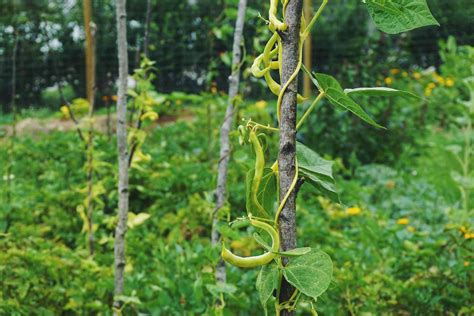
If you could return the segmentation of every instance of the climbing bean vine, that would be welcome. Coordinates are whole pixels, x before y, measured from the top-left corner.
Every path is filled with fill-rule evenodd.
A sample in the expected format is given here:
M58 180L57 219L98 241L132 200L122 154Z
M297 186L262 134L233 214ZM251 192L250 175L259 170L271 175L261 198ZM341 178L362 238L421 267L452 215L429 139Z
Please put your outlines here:
M290 195L295 189L299 179L311 184L322 194L340 203L332 173L332 162L322 158L316 153L302 144L297 143L295 164L296 172L290 188L282 199L278 195L278 161L274 162L270 169L265 167L264 141L266 133L279 132L281 107L283 96L291 83L295 80L302 68L311 79L319 93L297 123L296 129L300 128L317 105L324 99L331 105L341 110L348 111L376 128L382 128L357 102L357 96L399 96L407 98L419 98L412 93L384 87L368 88L343 89L336 79L329 75L318 73L312 73L302 65L303 44L328 4L329 0L323 0L310 21L305 21L305 14L301 11L301 29L299 33L298 54L298 62L295 70L285 84L278 83L272 76L272 71L278 72L281 82L283 63L282 35L288 28L285 18L286 8L291 0L282 0L280 7L278 0L270 0L269 18L267 22L271 35L262 52L254 61L250 69L254 76L265 80L270 91L279 98L276 106L278 127L260 124L249 119L239 128L241 144L249 143L255 154L255 167L247 174L247 215L233 222L240 222L255 228L254 239L267 251L260 255L245 257L237 256L223 245L222 250L222 259L235 266L245 268L262 267L257 279L257 288L260 300L266 312L268 303L272 296L276 297L274 306L277 316L283 310L295 310L300 299L308 299L315 313L314 304L318 297L328 289L331 280L333 267L330 257L322 251L306 247L280 252L279 217ZM423 26L438 24L430 12L425 0L362 0L377 27L387 33L399 33ZM283 277L295 288L289 300L285 302L278 302ZM298 94L296 102L301 103L307 100ZM266 243L265 234L271 238L271 244ZM284 264L282 257L290 257L288 263ZM264 237L260 236L260 232L265 232ZM281 20L279 16L279 8L281 8ZM274 200L280 201L277 205Z

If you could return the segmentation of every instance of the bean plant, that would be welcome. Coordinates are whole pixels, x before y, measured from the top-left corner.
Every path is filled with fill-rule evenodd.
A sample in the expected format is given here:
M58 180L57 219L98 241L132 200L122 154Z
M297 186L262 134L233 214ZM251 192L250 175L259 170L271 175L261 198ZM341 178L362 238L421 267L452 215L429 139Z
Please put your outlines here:
M304 12L300 12L301 24L298 47L298 63L296 69L285 83L282 79L282 69L287 61L283 57L282 39L289 26L286 22L286 10L290 2L299 0L283 0L281 5L275 0L270 0L270 7L267 22L271 35L261 54L255 59L250 71L256 78L264 78L270 91L278 97L276 107L278 126L265 125L248 119L238 128L241 145L249 144L255 155L255 167L247 172L247 214L231 223L235 227L250 225L255 229L254 238L266 251L261 255L246 257L237 256L223 245L222 250L222 258L231 265L243 268L260 268L256 283L259 298L266 314L269 301L274 300L275 315L292 313L296 309L299 302L306 301L316 315L314 304L319 296L327 290L331 282L333 264L328 254L313 247L303 247L281 252L280 245L281 239L286 237L280 233L279 221L281 213L291 193L298 190L303 181L312 184L318 193L340 204L339 197L332 172L332 161L326 160L303 144L296 143L295 175L285 196L279 196L279 171L278 160L268 166L265 159L267 133L280 133L282 99L286 91L302 70L308 75L319 93L296 124L296 131L300 128L317 105L324 99L331 105L342 111L348 111L376 128L382 128L363 108L357 101L358 96L398 96L406 98L419 98L412 93L384 87L343 89L340 83L330 75L317 72L312 73L302 65L303 44L330 1L323 0L310 21L306 21ZM425 0L364 0L363 2L376 25L380 30L390 34L398 33L429 25L439 25L432 15ZM287 301L280 301L283 282L291 284L294 288L293 293ZM298 103L303 103L307 100L299 94L297 98ZM280 84L274 78L273 71L280 76Z

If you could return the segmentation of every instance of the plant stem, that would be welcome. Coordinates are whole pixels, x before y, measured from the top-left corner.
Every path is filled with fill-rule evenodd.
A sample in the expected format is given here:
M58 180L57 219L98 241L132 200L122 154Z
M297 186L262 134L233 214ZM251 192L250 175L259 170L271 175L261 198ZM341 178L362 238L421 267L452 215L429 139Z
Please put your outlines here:
M296 127L297 131L300 128L310 114L318 103L324 96L323 92L322 94L321 92L306 111L299 121Z

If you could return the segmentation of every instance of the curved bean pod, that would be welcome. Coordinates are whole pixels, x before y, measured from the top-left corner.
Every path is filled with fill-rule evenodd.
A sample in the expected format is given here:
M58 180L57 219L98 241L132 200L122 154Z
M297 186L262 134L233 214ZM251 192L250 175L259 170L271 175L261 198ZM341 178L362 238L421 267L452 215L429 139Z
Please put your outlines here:
M256 256L244 257L238 256L234 254L223 246L221 255L224 260L229 263L235 266L245 268L251 268L267 264L271 262L278 255L274 252L279 252L280 242L279 235L277 231L270 225L266 223L250 218L250 224L255 227L263 230L270 235L272 240L272 244L271 251L265 253L261 255Z

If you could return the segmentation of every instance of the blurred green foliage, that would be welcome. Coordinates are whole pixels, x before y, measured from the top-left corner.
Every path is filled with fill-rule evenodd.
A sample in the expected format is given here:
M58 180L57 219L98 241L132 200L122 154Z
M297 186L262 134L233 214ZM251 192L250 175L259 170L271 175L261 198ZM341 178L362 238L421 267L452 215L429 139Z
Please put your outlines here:
M456 119L461 113L458 100L468 100L468 91L461 81L472 74L468 70L472 48L456 45L452 39L441 45L443 64L439 69L394 68L384 76L370 79L386 85L411 91L423 96L422 101L379 101L365 107L389 130L384 132L370 129L352 120L347 114L330 112L328 106L322 105L299 137L322 154L335 158L337 180L343 206L317 196L303 185L298 198L299 245L307 245L329 253L335 266L333 283L316 305L321 315L472 315L474 226L471 217L461 220L462 204L457 184L450 177L454 159L444 146L462 141ZM0 315L110 315L113 291L113 236L116 219L116 142L99 133L94 139L97 159L95 224L96 254L92 259L88 255L81 206L85 197L84 155L75 131L31 135L19 134L15 140L12 171L9 182L4 169L8 160L8 137L0 138L0 270ZM223 117L226 97L216 89L211 93L198 96L175 93L167 96L168 107L182 107L186 114L176 122L147 123L143 128L149 132L142 149L152 157L132 165L130 184L130 208L125 291L125 315L190 315L213 314L213 302L220 292L226 291L225 315L261 315L257 295L253 295L257 270L242 271L229 266L227 285L223 287L215 284L213 271L220 254L210 246L211 217L214 206L213 194L218 153L218 128ZM223 217L235 218L245 214L245 172L253 163L251 154L238 145L238 132L231 135L233 153L229 173L229 199L223 210ZM232 251L246 255L260 252L248 229L232 230L222 227L224 238L232 239ZM238 110L238 119L251 117L263 123L274 122L273 105L262 101L240 103ZM297 309L304 315L311 308L303 303ZM340 149L331 144L348 144ZM277 142L277 138L268 138L267 142Z

